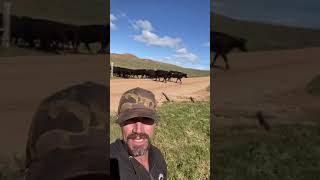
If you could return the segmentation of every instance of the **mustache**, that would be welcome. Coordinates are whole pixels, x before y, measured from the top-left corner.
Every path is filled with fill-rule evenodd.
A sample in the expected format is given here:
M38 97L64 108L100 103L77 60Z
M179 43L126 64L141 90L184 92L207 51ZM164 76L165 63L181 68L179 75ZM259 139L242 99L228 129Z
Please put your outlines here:
M131 139L137 139L138 136L140 139L149 139L149 135L145 133L136 133L134 132L130 134L130 136L129 134L127 138L128 140Z

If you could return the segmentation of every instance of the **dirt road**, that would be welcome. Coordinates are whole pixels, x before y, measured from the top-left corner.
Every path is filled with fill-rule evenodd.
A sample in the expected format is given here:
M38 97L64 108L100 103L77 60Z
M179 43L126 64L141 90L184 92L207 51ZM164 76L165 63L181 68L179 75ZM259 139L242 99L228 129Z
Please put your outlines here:
M92 81L102 83L104 83L106 77L104 64L105 64L107 58L103 55L95 56L76 56L70 56L22 57L16 57L0 58L0 83L1 81L0 106L1 121L0 130L0 142L1 146L0 151L1 156L12 155L12 153L25 153L25 144L30 123L35 112L41 100L55 92L69 86L87 81Z
M256 123L255 112L262 111L269 121L277 123L296 123L319 122L320 118L320 98L308 95L305 90L307 84L314 77L320 73L320 48L305 49L281 51L241 53L230 54L229 58L231 67L230 71L225 72L220 69L214 69L212 73L211 83L214 90L212 95L215 102L215 108L218 118L216 122L219 125L238 125L242 123ZM224 65L221 59L218 59L219 65Z
M184 78L181 83L169 82L165 83L148 79L116 79L110 81L110 113L116 113L121 95L126 91L130 89L135 87L139 87L147 89L151 91L155 94L157 101L160 103L166 100L163 94L161 93L165 93L169 98L171 100L177 101L182 100L186 100L186 98L192 97L196 100L200 100L209 99L209 91L206 91L206 89L209 85L210 81L210 77L201 77L197 78Z

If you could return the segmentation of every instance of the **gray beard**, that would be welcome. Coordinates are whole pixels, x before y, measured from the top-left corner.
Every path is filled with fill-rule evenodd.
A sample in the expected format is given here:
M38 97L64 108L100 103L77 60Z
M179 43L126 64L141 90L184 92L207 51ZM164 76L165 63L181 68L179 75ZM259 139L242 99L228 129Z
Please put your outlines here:
M131 148L127 143L127 145L129 152L130 155L134 157L142 156L148 153L150 148L150 141L148 141L148 143L147 147L132 147L132 150Z
M135 150L135 148L132 150L130 150L133 157L134 156L135 157L142 156L148 153L149 147L149 146L146 148L136 148Z

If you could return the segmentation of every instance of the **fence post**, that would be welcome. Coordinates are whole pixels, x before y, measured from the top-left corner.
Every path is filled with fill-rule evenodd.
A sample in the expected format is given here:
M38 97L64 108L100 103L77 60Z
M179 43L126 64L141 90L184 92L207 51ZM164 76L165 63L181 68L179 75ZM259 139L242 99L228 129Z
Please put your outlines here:
M113 77L113 68L114 64L115 63L111 62L111 77Z
M5 1L3 4L3 31L2 42L2 46L6 48L10 47L10 21L11 17L10 13L11 7L11 2Z

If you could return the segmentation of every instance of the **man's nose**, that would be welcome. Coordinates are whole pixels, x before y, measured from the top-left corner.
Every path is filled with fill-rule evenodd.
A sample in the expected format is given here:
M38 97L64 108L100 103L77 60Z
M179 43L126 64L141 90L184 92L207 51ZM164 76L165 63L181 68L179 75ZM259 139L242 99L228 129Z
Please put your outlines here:
M144 132L143 125L141 122L136 122L134 127L134 131L137 133L141 133Z

